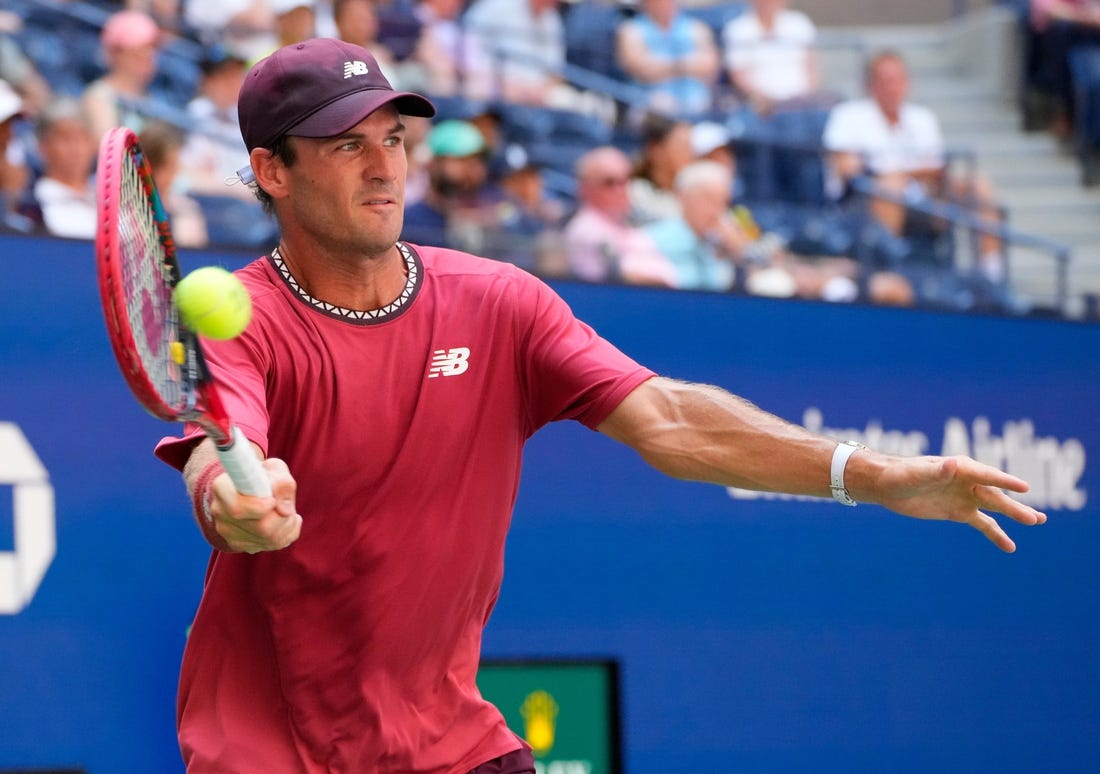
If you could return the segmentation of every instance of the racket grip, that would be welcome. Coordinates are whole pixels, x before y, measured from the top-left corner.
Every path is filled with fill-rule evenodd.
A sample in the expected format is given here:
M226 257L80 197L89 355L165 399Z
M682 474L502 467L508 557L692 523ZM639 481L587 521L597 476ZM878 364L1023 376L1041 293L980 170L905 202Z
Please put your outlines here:
M214 445L220 460L238 492L246 495L266 497L272 494L270 481L266 472L248 440L240 429L234 425L230 444L225 446Z

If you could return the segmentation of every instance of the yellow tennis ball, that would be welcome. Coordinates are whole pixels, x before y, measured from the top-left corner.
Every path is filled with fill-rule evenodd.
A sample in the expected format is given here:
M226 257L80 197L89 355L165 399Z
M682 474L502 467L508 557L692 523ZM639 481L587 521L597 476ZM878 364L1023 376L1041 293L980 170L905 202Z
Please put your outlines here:
M178 282L174 291L175 301L184 325L198 334L211 339L224 340L231 339L243 332L251 319L252 305L248 292L238 278L232 273L221 267L209 266L194 270Z

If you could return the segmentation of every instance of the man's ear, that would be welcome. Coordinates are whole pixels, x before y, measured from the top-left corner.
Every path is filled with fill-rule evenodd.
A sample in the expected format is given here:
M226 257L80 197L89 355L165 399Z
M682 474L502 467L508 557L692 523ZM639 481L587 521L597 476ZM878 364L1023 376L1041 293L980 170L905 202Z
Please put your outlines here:
M250 153L250 161L257 184L274 199L281 198L286 195L285 184L285 166L280 158L276 157L269 148L254 148Z

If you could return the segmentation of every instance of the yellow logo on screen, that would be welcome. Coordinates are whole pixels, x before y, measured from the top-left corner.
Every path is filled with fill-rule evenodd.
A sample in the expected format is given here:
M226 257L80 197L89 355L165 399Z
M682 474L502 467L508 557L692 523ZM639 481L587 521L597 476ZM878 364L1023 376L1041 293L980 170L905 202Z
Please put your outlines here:
M536 757L543 756L551 750L555 742L556 723L559 707L555 700L547 691L537 690L528 695L525 699L520 709L525 722L525 739L531 746Z

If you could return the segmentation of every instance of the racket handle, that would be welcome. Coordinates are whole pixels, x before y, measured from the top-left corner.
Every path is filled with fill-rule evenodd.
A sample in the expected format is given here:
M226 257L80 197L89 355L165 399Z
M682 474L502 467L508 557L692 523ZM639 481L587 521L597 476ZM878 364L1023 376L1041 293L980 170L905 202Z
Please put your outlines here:
M225 446L214 445L220 460L238 492L246 495L266 497L272 495L271 485L267 474L250 443L239 428L234 425L230 444Z

